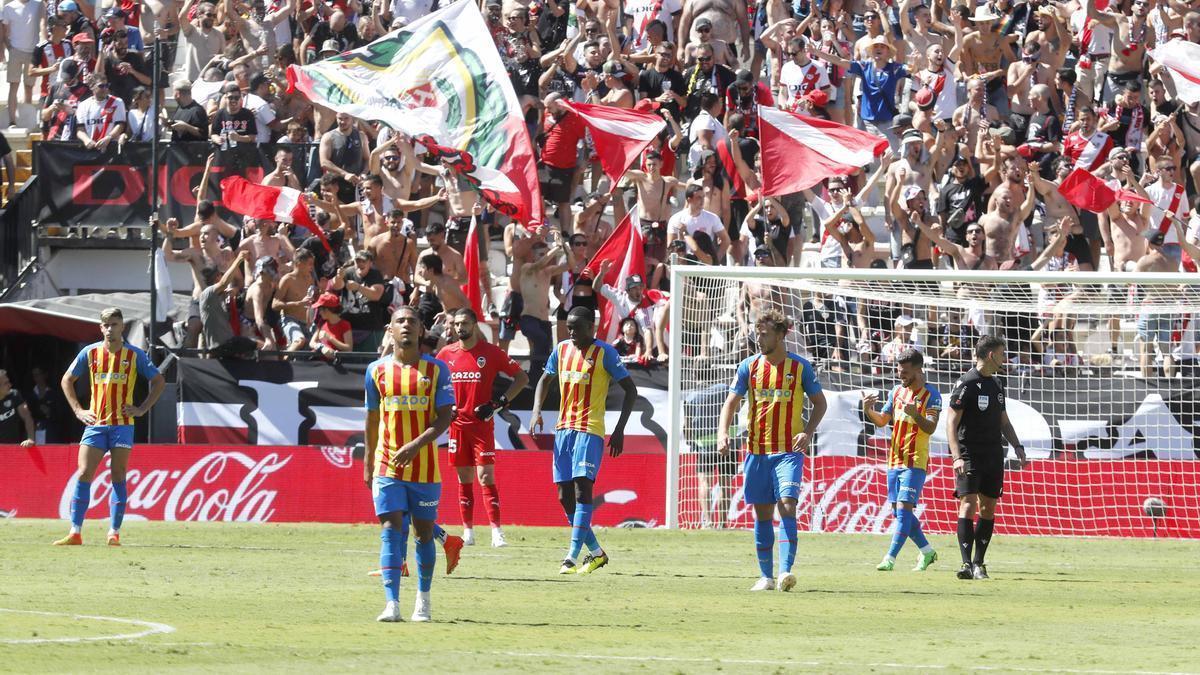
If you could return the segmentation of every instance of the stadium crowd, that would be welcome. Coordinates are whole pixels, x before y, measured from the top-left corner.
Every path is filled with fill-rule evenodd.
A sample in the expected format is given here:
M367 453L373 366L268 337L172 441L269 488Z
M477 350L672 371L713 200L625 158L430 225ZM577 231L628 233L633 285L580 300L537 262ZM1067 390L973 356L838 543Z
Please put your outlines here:
M537 152L548 222L521 225L495 214L450 165L423 160L421 145L383 125L327 110L288 90L284 71L359 47L428 13L439 0L119 1L108 8L78 0L10 0L2 9L12 122L19 94L39 104L43 138L75 142L101 151L150 138L158 114L164 139L210 143L226 176L258 158L269 168L263 184L311 190L324 240L292 225L250 219L229 223L209 201L199 202L195 223L162 222L168 258L191 263L197 282L186 342L230 355L262 350L315 350L328 359L342 351L379 349L389 307L415 304L428 328L443 323L446 312L466 305L464 247L477 245L488 262L491 239L503 243L503 260L485 264L480 284L496 341L504 348L521 332L537 369L563 334L567 309L608 299L618 309L620 353L643 364L667 360L666 324L671 260L703 264L981 270L1195 271L1200 224L1194 202L1200 175L1200 106L1178 101L1173 76L1147 53L1173 40L1200 42L1200 14L1179 0L949 2L850 0L676 0L482 1L481 7L521 105ZM891 148L879 161L796 194L761 197L758 104L852 125L886 138ZM585 127L562 100L632 108L660 115L668 124L636 167L609 186ZM892 306L881 321L859 302L856 321L837 298L810 298L803 317L819 340L808 346L837 361L855 350L886 358L887 346L916 318ZM646 269L613 289L583 269L626 211L636 206L644 229ZM1073 206L1058 188L1077 167L1144 200L1121 199L1099 214ZM1172 327L1152 318L1137 325L1148 351L1170 352ZM1035 353L1054 345L1067 325L1050 325ZM159 92L152 91L155 41L163 44ZM485 225L476 243L466 241L467 227L477 215Z

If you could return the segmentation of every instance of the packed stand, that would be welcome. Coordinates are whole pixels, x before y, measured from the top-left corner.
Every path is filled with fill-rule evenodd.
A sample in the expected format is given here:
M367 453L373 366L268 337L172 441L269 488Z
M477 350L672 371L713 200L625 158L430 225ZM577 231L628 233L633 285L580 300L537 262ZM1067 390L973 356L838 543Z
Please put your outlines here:
M494 212L449 164L430 161L413 139L382 125L316 106L288 89L284 71L356 48L429 13L438 0L375 2L122 2L105 9L74 1L11 0L4 8L11 118L22 86L26 101L39 98L43 136L108 153L151 138L156 115L165 141L209 143L224 177L264 165L262 183L310 191L322 237L288 224L252 219L225 220L201 190L194 223L161 222L168 258L191 264L196 282L186 341L228 356L261 350L315 351L322 358L380 348L390 307L416 305L428 327L441 326L446 312L466 305L464 247L477 245L485 262L482 288L493 339L506 348L522 333L537 371L564 332L567 309L609 302L614 307L613 340L626 360L648 364L666 361L671 264L985 270L1195 271L1200 224L1194 205L1200 162L1200 106L1180 103L1172 74L1147 53L1173 39L1200 43L1200 14L1177 2L999 2L985 4L855 1L600 0L480 3L536 145L547 223L518 224ZM853 126L886 139L891 149L878 161L795 194L762 195L759 105ZM952 335L963 342L980 327L907 308L812 296L801 307L810 350L834 364L883 362L911 334ZM604 177L593 140L566 101L629 108L662 116L665 130L615 186ZM614 289L588 263L623 216L636 208L645 244L645 268ZM1120 199L1099 213L1073 207L1058 188L1077 167L1150 203ZM1151 322L1137 327L1144 375L1172 349L1170 331ZM1049 312L1020 329L1036 333L1034 354L1063 342L1068 322ZM743 296L734 311L743 327L761 306ZM158 91L154 91L154 44L162 43ZM465 241L473 217L483 224L478 242Z

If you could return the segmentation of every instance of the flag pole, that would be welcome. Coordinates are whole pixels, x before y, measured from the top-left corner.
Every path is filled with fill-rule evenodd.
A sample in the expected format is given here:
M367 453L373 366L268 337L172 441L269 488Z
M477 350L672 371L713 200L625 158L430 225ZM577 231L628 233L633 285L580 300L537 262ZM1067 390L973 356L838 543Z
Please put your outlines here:
M153 118L152 123L150 182L151 192L149 227L150 231L150 301L149 334L147 344L150 361L155 364L158 353L157 345L158 331L157 325L158 297L157 277L158 271L157 259L159 246L158 216L160 158L159 153L160 117L162 106L160 83L160 67L162 43L161 33L155 25L151 64ZM153 405L147 412L148 438L152 438L155 415Z

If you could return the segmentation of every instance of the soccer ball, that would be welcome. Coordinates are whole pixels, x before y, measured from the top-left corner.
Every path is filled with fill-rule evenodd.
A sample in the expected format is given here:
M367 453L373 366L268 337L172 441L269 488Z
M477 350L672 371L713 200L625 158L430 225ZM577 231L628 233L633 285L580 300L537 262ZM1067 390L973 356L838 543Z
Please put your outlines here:
M1166 507L1164 502L1161 498L1153 497L1149 497L1144 500L1142 507L1144 512L1148 517L1155 518L1160 518L1165 516Z

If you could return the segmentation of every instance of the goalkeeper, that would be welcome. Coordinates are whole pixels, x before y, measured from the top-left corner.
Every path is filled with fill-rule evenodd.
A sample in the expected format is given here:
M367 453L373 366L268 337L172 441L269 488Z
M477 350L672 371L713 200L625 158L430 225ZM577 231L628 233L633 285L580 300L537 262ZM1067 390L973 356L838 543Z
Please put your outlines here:
M464 528L463 545L473 545L474 481L478 475L492 532L492 547L507 546L500 524L500 502L494 473L495 449L493 416L496 410L507 406L512 398L528 385L528 376L504 351L482 339L477 326L478 319L474 311L468 308L461 308L452 313L452 328L459 341L442 348L436 357L448 364L458 410L449 427L449 451L459 479L459 505ZM493 399L493 386L498 374L504 374L512 379L507 391L497 399Z

